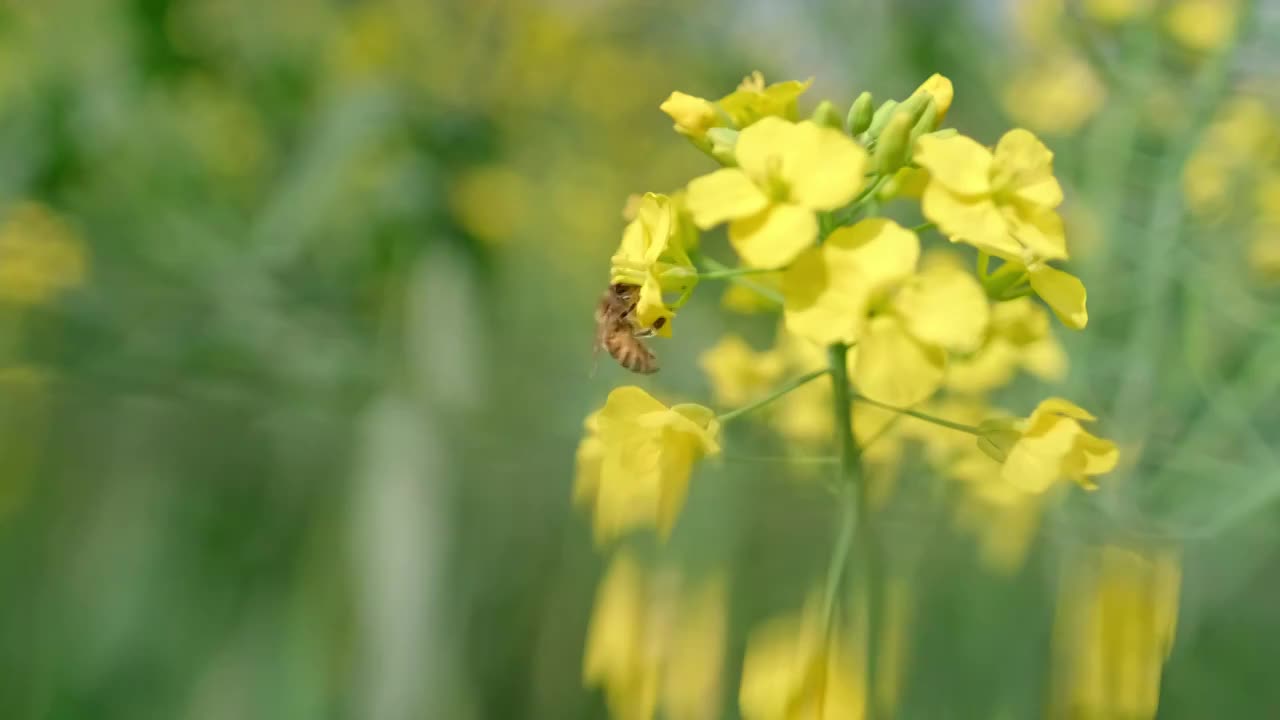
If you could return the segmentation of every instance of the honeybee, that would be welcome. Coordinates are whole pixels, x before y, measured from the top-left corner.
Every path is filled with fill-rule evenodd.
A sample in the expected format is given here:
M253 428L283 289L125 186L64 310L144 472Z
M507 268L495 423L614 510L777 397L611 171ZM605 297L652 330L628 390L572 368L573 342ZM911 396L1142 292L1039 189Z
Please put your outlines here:
M638 374L652 374L659 369L657 359L641 339L653 335L653 329L640 329L635 322L634 312L639 299L640 286L621 283L614 283L605 291L595 309L596 331L595 352L603 348L623 367ZM655 324L655 329L661 327L666 318L660 318Z

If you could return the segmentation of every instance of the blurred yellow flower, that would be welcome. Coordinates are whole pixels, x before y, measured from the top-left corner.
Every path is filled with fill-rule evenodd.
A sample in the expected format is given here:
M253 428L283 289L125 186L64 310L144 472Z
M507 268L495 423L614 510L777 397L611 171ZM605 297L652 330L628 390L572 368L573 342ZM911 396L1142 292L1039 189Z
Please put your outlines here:
M696 224L704 230L730 219L729 240L745 263L754 267L775 268L786 265L817 239L818 223L815 212L833 210L850 202L863 186L867 153L844 133L809 122L793 123L770 116L742 131L736 146L738 168L725 168L690 181L685 202Z
M592 508L596 542L604 544L635 528L653 526L664 540L669 534L684 503L693 466L701 458L719 453L719 425L712 410L698 405L682 404L668 408L639 387L625 386L612 390L603 408L588 419L585 436L579 447L574 502Z
M1163 665L1172 649L1176 630L1181 580L1179 560L1172 551L1139 551L1116 546L1105 546L1082 555L1068 566L1061 581L1054 631L1053 692L1053 717L1116 718L1156 718Z
M753 288L760 287L768 291L781 292L782 280L782 273L755 274L748 283L737 282L729 284L721 298L721 307L732 312L743 314L752 314L769 311L776 311L780 304L773 298Z
M693 592L685 592L677 575L646 575L628 554L621 550L613 559L599 589L589 625L584 656L584 684L604 688L611 716L619 719L650 720L660 707L664 716L673 720L711 720L719 715L721 673L725 631L725 603L723 582L714 579Z
M998 481L999 466L974 447L970 453L957 459L957 465L969 472L972 480L975 469L987 473L984 478L966 484L964 495L957 507L956 523L960 528L974 536L977 544L979 562L991 572L1004 575L1012 574L1023 567L1038 532L1046 496L1039 493L1031 493Z
M1087 15L1096 21L1107 24L1118 24L1139 18L1150 12L1153 6L1153 0L1084 0L1084 10Z
M1002 480L1025 491L1038 493L1046 491L1061 479L1071 480L1087 489L1097 488L1091 477L1112 471L1120 455L1114 442L1097 437L1085 431L1079 421L1095 421L1094 415L1061 398L1050 398L1041 402L1027 420L994 424L985 429L978 442L998 457L1003 454Z
M1068 370L1068 357L1052 331L1047 312L1028 297L992 304L991 319L986 338L981 348L972 354L951 358L945 383L950 390L967 393L983 393L1009 384L1017 370L1021 369L1045 381L1061 381Z
M1238 21L1238 4L1236 0L1177 0L1169 10L1165 23L1167 31L1176 41L1188 49L1197 52L1209 52L1222 49L1234 38Z
M673 313L663 300L663 292L684 292L697 283L697 272L688 254L689 247L696 242L695 230L682 218L673 200L665 195L646 192L635 210L635 217L625 228L621 242L611 261L610 282L641 286L641 292L636 317L641 327L653 327L662 336L671 336ZM664 318L665 322L654 326L658 318Z
M1264 100L1252 95L1241 95L1227 102L1184 167L1182 179L1184 193L1193 212L1203 217L1221 215L1233 209L1232 202L1236 196L1234 189L1237 184L1248 185L1248 178L1280 159L1280 127Z
M525 177L513 167L498 165L489 165L471 168L460 173L455 178L449 194L450 207L460 226L477 239L492 245L500 245L510 241L527 216L531 189Z
M59 294L83 282L87 265L81 240L70 226L48 208L28 201L11 208L0 227L0 301L18 305L34 305L50 302Z
M739 335L727 334L713 347L700 356L699 363L712 385L713 395L717 404L723 407L734 407L744 405L769 392L781 378L785 369L783 357L776 351L756 352Z
M930 181L922 195L923 214L954 242L965 242L995 256L1030 264L1035 261L1065 259L1067 253L1062 221L1054 210L1063 200L1062 190L1053 175L1052 152L1027 130L1016 129L1004 134L993 152L968 137L957 135L946 137L925 134L917 143L914 160L930 173Z
M796 102L799 96L805 92L812 83L812 79L804 81L787 81L766 85L762 73L755 71L744 79L734 92L720 99L718 104L738 128L745 128L767 117L778 117L794 121L796 115Z
M1105 88L1088 63L1076 55L1065 51L1049 55L1018 67L1002 94L1005 110L1016 122L1044 133L1056 135L1068 134L1077 130L1100 109L1105 99Z
M866 689L860 653L856 644L851 643L839 626L829 629L824 621L820 603L811 599L799 614L771 620L750 634L743 666L739 702L742 717L746 720L856 720L865 716Z

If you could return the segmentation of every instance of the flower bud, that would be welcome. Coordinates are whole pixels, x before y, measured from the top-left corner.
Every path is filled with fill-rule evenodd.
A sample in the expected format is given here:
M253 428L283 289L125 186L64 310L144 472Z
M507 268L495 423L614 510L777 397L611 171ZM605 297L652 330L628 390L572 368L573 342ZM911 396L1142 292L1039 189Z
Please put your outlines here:
M905 164L910 147L909 138L912 128L913 121L910 113L901 111L894 114L880 134L874 152L877 171L885 175L889 175Z
M938 107L931 97L926 104L924 109L912 129L910 135L910 144L913 148L916 140L922 135L935 130L938 122Z
M658 107L674 121L674 130L694 140L700 140L717 121L717 110L711 102L702 98L675 91Z
M828 100L824 100L820 102L811 115L811 120L818 125L828 127L839 130L843 130L843 123L832 102Z
M875 111L870 124L866 131L867 136L871 138L876 137L888 122L897 106L897 101L891 99L886 101Z
M911 125L914 126L923 113L932 98L926 94L914 95L900 103L896 107L895 114L905 113L910 116Z
M873 104L873 95L865 90L856 99L851 106L847 115L846 122L848 132L852 135L857 135L865 131L870 127L874 111Z

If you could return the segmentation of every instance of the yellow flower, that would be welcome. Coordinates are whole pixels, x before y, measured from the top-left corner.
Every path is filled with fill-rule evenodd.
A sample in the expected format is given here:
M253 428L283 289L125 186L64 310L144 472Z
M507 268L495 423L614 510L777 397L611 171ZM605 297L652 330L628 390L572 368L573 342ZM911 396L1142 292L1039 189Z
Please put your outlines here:
M1071 480L1088 489L1097 488L1091 477L1109 472L1117 465L1119 453L1115 443L1095 436L1085 431L1079 422L1096 420L1088 412L1061 398L1050 398L1041 402L1027 420L993 427L980 441L994 442L999 451L1006 451L1000 475L1003 481L1029 492L1045 492L1060 479Z
M1053 717L1124 718L1154 718L1157 714L1162 667L1171 650L1175 639L1181 581L1178 557L1170 551L1132 550L1115 546L1107 546L1091 551L1069 565L1061 582L1055 622L1052 705Z
M974 278L951 264L937 264L915 274L920 251L918 236L887 219L875 218L835 230L820 247L808 249L784 274L785 319L789 331L823 345L839 342L858 344L851 372L859 393L893 405L912 405L928 397L941 385L946 365L946 351L969 352L977 348L986 329L988 310L986 297Z
M664 303L663 292L687 292L697 283L697 272L687 252L696 242L695 230L682 217L674 201L665 195L645 193L635 210L635 217L625 228L621 242L611 261L610 282L641 286L641 291L636 316L641 327L653 328L661 335L670 337L674 312ZM665 322L655 327L657 318L665 318Z
M592 507L596 542L603 544L635 528L653 525L664 539L668 536L684 503L693 466L702 457L719 454L719 424L710 408L684 403L668 408L637 386L625 386L611 391L602 409L587 421L587 433L579 447L577 474L574 491L575 502Z
M744 659L739 699L741 714L744 720L857 720L865 715L865 679L857 646L843 637L838 627L829 632L823 620L820 603L810 600L799 615L774 619L752 632Z
M1084 7L1085 13L1096 21L1107 24L1118 24L1138 18L1150 12L1154 0L1085 0Z
M1062 190L1053 175L1052 153L1028 130L1014 129L1003 135L993 152L967 137L959 135L944 137L925 135L916 144L915 161L931 174L922 199L923 214L954 242L965 242L1002 259L1022 261L1065 259L1067 254L1062 222L1054 210L1062 201Z
M990 391L1008 384L1017 370L1021 369L1043 380L1054 382L1062 380L1066 374L1068 360L1064 349L1052 333L1048 313L1028 297L996 303L991 307L991 319L986 339L981 348L968 356L953 357L948 368L946 383L947 387L958 392L979 393Z
M1172 6L1166 18L1166 29L1174 39L1188 49L1197 52L1209 52L1221 49L1231 41L1235 34L1238 21L1238 9L1236 0L1180 0Z
M929 94L934 100L937 111L937 123L941 125L952 103L954 96L953 86L949 78L936 73L931 76L913 92L912 97L923 94Z
M673 119L675 130L682 135L699 140L705 137L707 130L717 125L718 114L715 105L708 100L677 91L672 93L660 106L661 110Z
M867 152L841 132L806 121L797 124L769 116L741 132L736 149L739 167L722 169L693 180L689 185L685 203L696 224L704 230L730 219L729 240L745 263L755 267L776 268L786 265L817 239L818 223L815 212L833 210L850 202L863 186Z
M717 345L702 354L698 362L711 383L716 403L724 407L741 406L769 392L780 379L784 371L784 360L778 352L756 352L739 336L730 334L723 336Z
M36 203L23 203L12 208L0 229L0 301L20 305L34 305L50 302L58 295L82 282L86 273L86 264L82 244L72 228L50 210Z
M1005 111L1017 122L1045 133L1060 135L1074 132L1096 113L1105 100L1105 88L1088 63L1072 53L1059 52L1020 67L1016 70L1002 96Z
M633 720L649 720L661 706L664 716L676 720L708 720L718 716L722 659L725 631L725 601L722 581L714 580L692 593L684 594L678 576L647 576L626 552L617 553L601 583L589 625L584 656L584 683L589 686L603 686L612 717Z
M796 100L812 83L812 79L804 81L787 81L766 85L762 73L756 71L743 80L734 92L720 99L718 104L738 128L745 128L767 117L778 117L790 120L796 119Z

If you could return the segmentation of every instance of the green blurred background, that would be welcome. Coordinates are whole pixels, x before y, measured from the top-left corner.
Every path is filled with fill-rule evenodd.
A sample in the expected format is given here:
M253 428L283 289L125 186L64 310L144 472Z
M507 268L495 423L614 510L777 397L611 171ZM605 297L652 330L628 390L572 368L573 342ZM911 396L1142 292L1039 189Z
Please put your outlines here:
M1073 371L1061 387L1018 382L1000 400L1022 412L1051 392L1081 402L1126 451L1126 465L1098 494L1071 493L1044 517L1025 566L1010 574L983 568L970 535L947 521L949 497L923 467L911 467L887 517L889 555L910 578L917 607L898 716L914 718L1037 718L1044 713L1061 560L1083 545L1118 542L1179 552L1183 568L1178 639L1163 675L1160 718L1280 717L1280 688L1272 679L1280 652L1280 293L1280 199L1257 190L1280 177L1280 4L1202 1L1190 12L1171 2L711 2L192 0L5 0L0 15L0 718L604 718L600 692L581 687L583 636L603 561L569 499L581 420L628 377L605 362L592 376L591 309L605 282L629 193L674 190L712 165L673 131L656 106L673 90L719 98L756 68L772 79L817 77L800 111L828 96L844 107L861 90L902 98L933 71L949 75L958 93L948 122L988 144L1016 124L1036 130L1056 152L1077 271L1090 289L1090 328L1067 336ZM701 469L672 543L649 551L693 574L727 570L731 601L723 709L732 718L745 633L762 618L796 606L826 565L835 513L803 467L733 460L779 444L762 430L732 428L724 462ZM728 328L767 339L774 320L730 317L713 288L700 289L673 340L658 341L665 371L641 384L665 397L709 403L697 358Z

